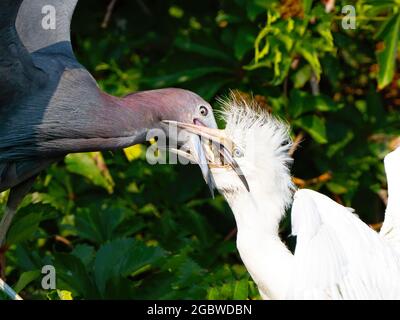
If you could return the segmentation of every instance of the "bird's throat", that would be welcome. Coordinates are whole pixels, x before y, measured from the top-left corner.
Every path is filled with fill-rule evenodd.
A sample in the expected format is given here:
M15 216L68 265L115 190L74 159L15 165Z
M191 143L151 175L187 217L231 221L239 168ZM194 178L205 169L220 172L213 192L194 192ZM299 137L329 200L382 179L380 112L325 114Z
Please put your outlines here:
M222 192L229 204L234 214L238 230L237 239L237 247L244 264L256 283L260 291L263 298L276 299L284 299L291 277L291 272L293 256L279 237L279 224L285 213L285 196L276 190L266 194L264 188L251 187L251 192L244 192L243 190L236 192ZM259 190L260 194L256 191Z

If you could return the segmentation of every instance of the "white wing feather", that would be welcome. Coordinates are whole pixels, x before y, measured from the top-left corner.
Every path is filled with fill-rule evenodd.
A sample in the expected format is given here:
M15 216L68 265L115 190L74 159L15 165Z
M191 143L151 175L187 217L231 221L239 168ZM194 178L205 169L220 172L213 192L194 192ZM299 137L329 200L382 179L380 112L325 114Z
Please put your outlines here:
M295 299L400 299L400 257L395 252L376 232L371 229L345 207L340 205L329 198L315 191L302 189L296 192L292 210L292 226L293 234L297 236L297 242L295 254L293 274L288 298Z
M387 178L388 186L388 202L385 214L385 219L382 227L380 233L383 237L386 240L394 247L396 251L400 254L400 148L398 148L386 156L384 161Z

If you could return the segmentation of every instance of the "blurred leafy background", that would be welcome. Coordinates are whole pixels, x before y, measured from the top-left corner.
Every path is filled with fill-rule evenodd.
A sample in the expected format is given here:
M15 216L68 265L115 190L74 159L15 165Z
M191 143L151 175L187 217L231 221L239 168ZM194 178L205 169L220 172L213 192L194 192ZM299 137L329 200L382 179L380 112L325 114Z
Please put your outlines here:
M294 153L293 175L297 186L316 189L344 204L355 208L362 219L377 229L383 218L386 184L382 159L399 141L400 124L399 107L398 41L400 24L400 2L396 0L335 1L331 0L206 0L200 1L146 0L80 0L71 26L74 45L78 60L91 71L105 91L120 96L140 90L172 86L194 90L218 108L215 97L227 95L230 89L245 99L255 98L263 108L286 119L292 126L293 139L302 143ZM242 264L235 247L235 224L230 210L220 195L212 200L196 166L151 165L145 161L145 146L137 146L117 153L70 154L63 162L55 165L40 176L31 195L25 200L8 235L8 246L0 251L1 274L25 299L259 299L257 290ZM57 272L57 291L41 290L41 267L47 264L55 265ZM342 7L350 4L356 8L356 30L342 28ZM287 218L282 224L282 237L292 248L294 241L289 235L289 223ZM0 205L4 207L7 193L0 194Z

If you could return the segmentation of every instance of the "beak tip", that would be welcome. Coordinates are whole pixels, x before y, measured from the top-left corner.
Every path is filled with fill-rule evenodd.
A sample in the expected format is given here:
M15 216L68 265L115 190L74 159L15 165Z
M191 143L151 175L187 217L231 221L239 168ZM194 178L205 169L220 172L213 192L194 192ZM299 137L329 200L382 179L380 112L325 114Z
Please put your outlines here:
M246 178L243 176L242 175L241 179L247 191L250 192L250 188Z

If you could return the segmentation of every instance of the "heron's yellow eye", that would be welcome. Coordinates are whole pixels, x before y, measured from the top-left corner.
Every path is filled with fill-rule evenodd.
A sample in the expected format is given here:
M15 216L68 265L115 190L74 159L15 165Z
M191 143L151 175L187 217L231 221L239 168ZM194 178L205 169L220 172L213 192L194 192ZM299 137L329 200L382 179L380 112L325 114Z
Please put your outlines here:
M204 106L200 106L200 114L205 117L206 116L208 115L208 109Z
M232 155L237 158L243 157L243 154L242 150L238 149L240 148L235 147L233 150Z

